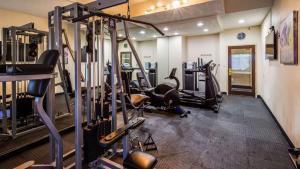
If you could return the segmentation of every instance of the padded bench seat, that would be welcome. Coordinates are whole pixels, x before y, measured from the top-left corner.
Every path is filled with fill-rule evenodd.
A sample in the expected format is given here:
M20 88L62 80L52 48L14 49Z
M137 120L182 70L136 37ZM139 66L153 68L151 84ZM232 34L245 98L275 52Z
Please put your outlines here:
M153 169L157 163L157 158L152 155L149 154L141 151L135 151L131 153L130 153L124 161L123 164L124 167L128 169Z
M131 99L131 103L135 106L139 106L150 99L148 96L140 94L132 94L130 98Z

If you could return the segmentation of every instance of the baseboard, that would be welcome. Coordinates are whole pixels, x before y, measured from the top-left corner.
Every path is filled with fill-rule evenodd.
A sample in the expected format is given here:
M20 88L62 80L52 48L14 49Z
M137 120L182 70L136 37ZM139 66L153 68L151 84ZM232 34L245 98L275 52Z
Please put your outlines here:
M257 98L261 99L263 103L274 120L279 128L280 128L281 132L288 142L288 143L291 148L295 148L295 146L288 136L287 134L282 127L278 121L269 107L266 103L264 99L263 99L261 95L257 95Z

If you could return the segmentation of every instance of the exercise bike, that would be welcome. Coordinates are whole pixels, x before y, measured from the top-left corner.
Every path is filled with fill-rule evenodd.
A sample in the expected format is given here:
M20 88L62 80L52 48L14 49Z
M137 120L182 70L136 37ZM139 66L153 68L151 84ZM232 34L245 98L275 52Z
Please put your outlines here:
M190 111L185 111L181 106L181 101L180 94L177 87L170 83L164 83L158 85L154 88L148 89L144 89L144 93L148 96L150 97L150 101L151 105L162 111L175 112L179 114L181 118L186 117L189 113L190 115ZM171 74L173 74L174 71L172 70ZM164 79L168 79L170 77L168 77Z

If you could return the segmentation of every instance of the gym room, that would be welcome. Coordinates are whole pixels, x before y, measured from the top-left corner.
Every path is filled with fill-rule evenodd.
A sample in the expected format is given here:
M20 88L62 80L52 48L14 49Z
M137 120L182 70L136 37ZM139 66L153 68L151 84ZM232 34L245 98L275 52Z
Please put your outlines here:
M300 1L296 0L0 0L0 169L61 169L65 168L88 169L231 169L300 169L300 96L299 29L299 19Z

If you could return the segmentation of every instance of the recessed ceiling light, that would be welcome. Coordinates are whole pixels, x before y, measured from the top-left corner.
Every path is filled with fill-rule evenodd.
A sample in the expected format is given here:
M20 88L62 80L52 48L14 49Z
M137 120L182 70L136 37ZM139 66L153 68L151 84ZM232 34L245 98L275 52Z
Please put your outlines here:
M136 40L136 38L134 37L130 38L133 40Z
M175 8L179 8L180 6L180 1L178 0L174 0L172 3L172 7Z
M183 3L186 4L188 3L188 0L182 0Z
M163 29L164 31L168 31L170 29L168 27L164 27Z
M179 35L179 33L177 32L175 32L174 35Z
M152 4L150 7L151 10L154 10L155 8L154 4L153 6Z
M118 37L122 37L123 35L122 34L118 34Z
M202 31L207 32L210 30L206 28Z
M198 27L202 27L204 24L201 22L197 23L197 25Z
M245 20L243 19L241 19L238 21L240 24L245 23Z
M162 2L157 2L157 7L162 7L163 6Z
M170 4L167 4L166 7L167 10L170 9Z
M140 34L145 34L146 33L143 29L142 31L141 29Z
M157 36L158 35L153 35L153 38L156 38Z

